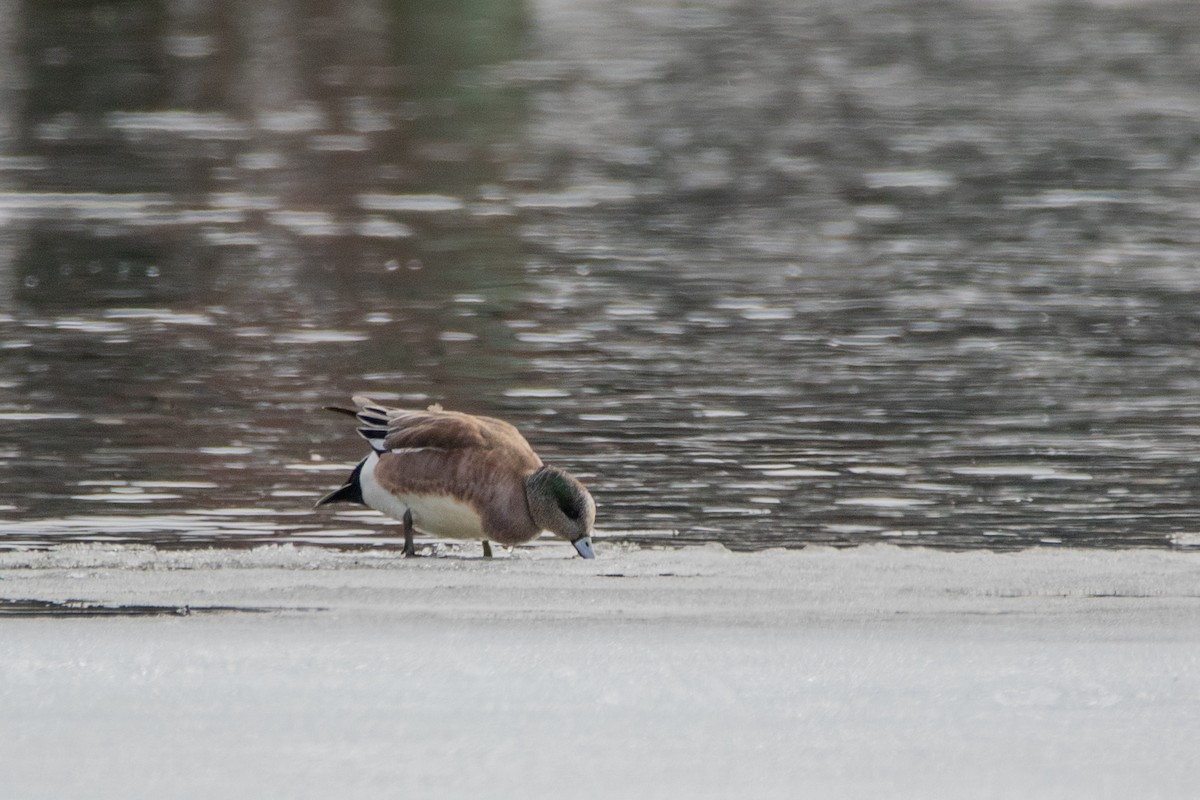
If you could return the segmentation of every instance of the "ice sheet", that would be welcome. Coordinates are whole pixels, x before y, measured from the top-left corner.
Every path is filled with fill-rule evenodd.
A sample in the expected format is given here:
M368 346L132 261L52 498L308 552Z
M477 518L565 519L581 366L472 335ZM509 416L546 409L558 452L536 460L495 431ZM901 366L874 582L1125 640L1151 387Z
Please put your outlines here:
M1194 790L1194 744L1200 729L1200 564L1195 553L1160 551L1050 551L949 553L887 547L732 554L719 548L639 550L607 546L593 562L567 558L570 549L537 547L485 561L471 547L444 557L406 560L392 553L355 554L300 547L166 552L119 546L70 546L47 552L0 552L0 598L278 609L267 613L80 619L0 617L0 750L7 796L24 798L401 797L614 797L1045 798L1190 797Z

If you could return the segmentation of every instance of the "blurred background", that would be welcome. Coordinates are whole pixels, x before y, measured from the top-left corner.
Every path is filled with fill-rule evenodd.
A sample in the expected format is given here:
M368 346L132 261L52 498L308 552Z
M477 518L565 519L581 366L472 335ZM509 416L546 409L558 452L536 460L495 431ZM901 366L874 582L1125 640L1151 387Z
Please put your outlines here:
M1198 545L1196 448L1200 437L1200 21L1191 0L312 0L117 0L113 2L0 0L0 549L85 540L199 546L299 542L352 547L394 547L393 533L373 511L309 509L366 451L345 420L318 410L355 394L505 417L520 427L546 460L576 472L597 496L601 539L667 543L720 542L734 549L880 541L954 547Z

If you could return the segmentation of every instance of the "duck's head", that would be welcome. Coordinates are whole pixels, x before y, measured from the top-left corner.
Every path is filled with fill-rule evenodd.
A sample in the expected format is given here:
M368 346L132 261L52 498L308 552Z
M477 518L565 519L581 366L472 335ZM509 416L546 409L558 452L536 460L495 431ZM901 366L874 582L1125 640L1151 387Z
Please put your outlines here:
M570 541L583 558L595 558L591 540L596 508L591 495L579 481L565 471L549 466L544 466L526 479L526 492L533 521L542 528Z

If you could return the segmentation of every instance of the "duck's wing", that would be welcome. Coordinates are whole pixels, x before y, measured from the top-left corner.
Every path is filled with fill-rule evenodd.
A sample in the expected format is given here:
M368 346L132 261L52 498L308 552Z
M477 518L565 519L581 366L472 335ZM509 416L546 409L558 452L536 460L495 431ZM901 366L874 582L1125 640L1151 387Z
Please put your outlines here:
M527 498L525 476L537 468L527 460L537 456L520 456L494 449L441 449L425 447L393 450L380 453L371 478L391 496L403 498L414 507L415 523L418 529L434 535L445 535L457 538L481 538L511 546L526 541L537 535L539 528L531 518ZM442 527L435 517L449 506L469 510L478 520L478 530L463 534L463 525L457 525L454 532Z
M457 499L480 516L482 537L505 544L514 544L529 540L539 532L529 515L524 479L543 465L524 437L512 426L500 420L432 408L422 411L389 408L357 396L359 430L380 456L372 476L388 492L398 496L436 496Z
M359 432L379 453L413 449L428 449L444 451L498 451L540 463L527 442L515 428L501 420L442 410L440 406L433 406L425 410L410 410L387 407L361 396L354 396L354 401L358 409L355 414L361 424Z

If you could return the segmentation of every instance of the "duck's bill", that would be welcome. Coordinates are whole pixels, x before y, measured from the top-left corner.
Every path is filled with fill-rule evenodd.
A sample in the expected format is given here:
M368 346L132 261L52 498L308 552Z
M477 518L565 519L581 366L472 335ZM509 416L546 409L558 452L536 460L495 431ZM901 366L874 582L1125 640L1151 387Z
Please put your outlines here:
M586 559L595 559L595 554L592 545L591 536L584 536L571 542L580 556Z

